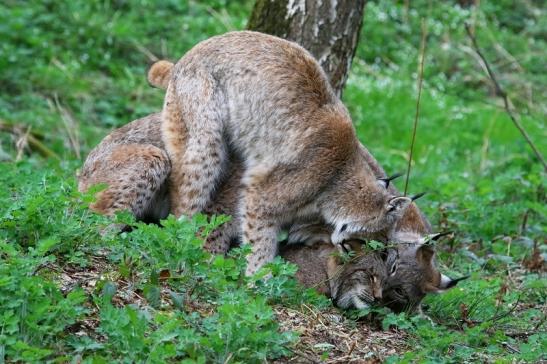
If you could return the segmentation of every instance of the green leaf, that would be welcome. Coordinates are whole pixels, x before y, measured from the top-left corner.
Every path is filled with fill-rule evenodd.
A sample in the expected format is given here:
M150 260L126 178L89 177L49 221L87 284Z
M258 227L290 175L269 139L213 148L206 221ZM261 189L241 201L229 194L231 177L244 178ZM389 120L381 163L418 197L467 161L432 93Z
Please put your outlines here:
M108 281L106 282L105 282L102 288L102 297L104 298L104 302L111 302L114 295L116 294L117 288L116 284L112 282Z

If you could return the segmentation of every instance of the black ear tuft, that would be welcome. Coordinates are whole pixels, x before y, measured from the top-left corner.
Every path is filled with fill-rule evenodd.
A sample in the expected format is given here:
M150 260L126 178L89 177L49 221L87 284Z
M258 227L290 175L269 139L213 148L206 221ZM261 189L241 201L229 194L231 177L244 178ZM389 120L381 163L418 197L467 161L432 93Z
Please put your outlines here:
M411 196L411 200L414 201L422 197L427 193L425 192L424 192Z
M447 284L446 288L448 289L453 287L457 285L457 283L461 281L469 278L471 276L467 275L456 279L451 279L451 281Z
M387 189L389 186L391 181L403 175L402 173L397 173L393 175L388 177L378 179L379 183Z
M448 231L446 232L445 232L433 234L430 236L430 240L436 241L440 239L442 237L449 235L453 233L452 231Z

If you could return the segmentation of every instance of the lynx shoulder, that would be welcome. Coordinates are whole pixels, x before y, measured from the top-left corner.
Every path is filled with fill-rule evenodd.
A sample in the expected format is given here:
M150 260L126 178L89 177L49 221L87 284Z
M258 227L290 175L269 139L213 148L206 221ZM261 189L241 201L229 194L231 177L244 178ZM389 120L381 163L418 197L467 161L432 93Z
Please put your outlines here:
M364 159L347 110L332 90L322 69L308 52L294 43L256 32L233 32L201 42L176 63L167 89L162 118L162 132L167 152L172 161L171 186L171 201L175 215L191 215L202 210L213 199L226 171L229 150L235 152L244 163L242 196L238 201L242 238L253 246L248 259L247 274L251 274L275 256L277 249L276 235L283 225L312 217L319 217L334 228L332 242L341 243L350 234L362 231L373 232L395 225L410 204L411 199L393 194L380 183Z

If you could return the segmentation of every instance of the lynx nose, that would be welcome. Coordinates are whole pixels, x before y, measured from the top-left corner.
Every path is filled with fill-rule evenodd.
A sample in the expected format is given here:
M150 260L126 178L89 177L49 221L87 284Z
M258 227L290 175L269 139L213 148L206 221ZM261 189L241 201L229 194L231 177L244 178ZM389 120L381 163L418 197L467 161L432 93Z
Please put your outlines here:
M373 297L377 300L381 300L383 298L382 293L382 289L380 288L374 288L373 291Z

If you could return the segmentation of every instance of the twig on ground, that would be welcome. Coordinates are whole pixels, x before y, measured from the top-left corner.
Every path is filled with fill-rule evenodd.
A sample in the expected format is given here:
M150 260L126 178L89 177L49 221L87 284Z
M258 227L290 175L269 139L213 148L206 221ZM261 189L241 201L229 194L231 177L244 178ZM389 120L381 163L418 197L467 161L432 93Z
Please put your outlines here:
M16 146L17 152L16 156L15 161L18 162L22 159L24 151L28 146L28 138L30 134L31 128L31 126L29 126L26 131L22 134L21 134L19 138L16 142Z
M17 137L21 137L22 135L26 134L27 141L30 148L36 150L40 154L45 157L49 157L54 158L60 160L60 157L39 140L40 135L34 132L32 132L28 128L25 132L22 126L12 124L0 119L0 131L4 131L14 135Z
M285 348L295 355L300 357L310 362L311 363L318 364L322 363L321 362L314 359L303 353L290 348L286 346L285 347Z
M520 353L520 351L515 347L511 345L507 342L500 342L500 344L501 344L511 351L513 353Z
M80 145L79 130L78 123L74 119L70 112L66 108L62 106L56 94L54 96L54 106L57 110L60 115L64 125L67 132L69 143L77 158L81 160Z
M353 341L351 346L347 354L348 357L350 357L354 350L356 346L357 342L355 341Z
M510 106L511 104L507 94L498 82L496 77L490 66L490 65L481 51L475 36L469 24L465 23L465 27L467 34L471 41L475 51L481 60L486 71L495 88L496 94L503 100L504 108L510 119L530 146L543 166L544 169L547 173L547 163L529 136L512 111Z
M421 26L422 32L420 52L420 58L418 80L418 94L416 103L416 107L412 137L408 161L407 171L405 183L404 193L405 197L407 194L411 167L417 128L419 116L420 105L423 82L423 74L425 54L426 47L427 33L427 28L426 24L425 19L422 18Z
M149 62L154 63L152 62L156 62L160 59L143 45L139 42L135 40L132 40L132 42L133 46L147 58Z

